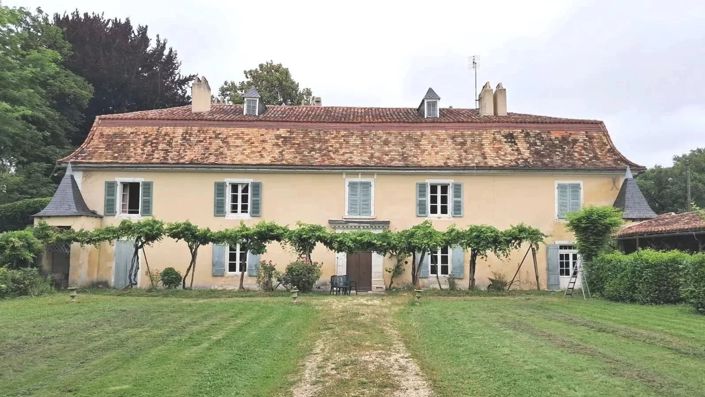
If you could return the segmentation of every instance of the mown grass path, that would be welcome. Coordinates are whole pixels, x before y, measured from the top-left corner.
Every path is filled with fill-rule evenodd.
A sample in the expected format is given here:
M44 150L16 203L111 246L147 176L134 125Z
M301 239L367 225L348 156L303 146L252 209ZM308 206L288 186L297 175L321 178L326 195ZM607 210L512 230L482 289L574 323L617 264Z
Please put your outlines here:
M433 384L435 392L443 396L543 396L550 395L573 396L704 396L705 389L705 317L695 314L689 307L673 306L657 307L619 304L599 300L565 299L561 297L526 296L489 298L432 298L415 307L409 306L400 313L401 331L410 349Z
M291 376L316 339L310 335L318 323L318 311L310 305L293 305L285 298L186 299L91 295L81 295L77 304L67 304L68 297L64 294L41 298L8 300L0 303L0 395L7 396L265 396L288 392L293 382Z

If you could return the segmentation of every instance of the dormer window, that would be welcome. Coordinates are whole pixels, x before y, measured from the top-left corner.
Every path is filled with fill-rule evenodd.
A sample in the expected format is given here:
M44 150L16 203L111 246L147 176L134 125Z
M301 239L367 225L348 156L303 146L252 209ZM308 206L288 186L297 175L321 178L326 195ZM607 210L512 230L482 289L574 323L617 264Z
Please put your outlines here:
M422 100L417 110L419 115L424 118L440 118L439 102L441 98L438 96L432 88L429 88L426 94Z
M438 106L438 101L436 100L425 100L425 117L428 118L435 118L439 117Z
M243 96L244 101L243 106L243 115L258 116L264 113L266 109L265 105L261 101L261 97L255 88L251 87Z
M256 98L246 98L245 100L245 104L244 109L245 115L250 115L257 116L258 114L258 99Z

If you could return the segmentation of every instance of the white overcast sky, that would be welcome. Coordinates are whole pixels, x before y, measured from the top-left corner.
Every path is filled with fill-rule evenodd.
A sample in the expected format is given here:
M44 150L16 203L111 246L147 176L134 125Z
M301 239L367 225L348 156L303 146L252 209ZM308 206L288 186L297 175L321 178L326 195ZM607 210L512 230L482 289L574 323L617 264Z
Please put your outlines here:
M470 55L480 55L479 82L503 82L508 91L508 109L514 112L604 120L618 148L632 160L645 165L671 165L671 157L705 145L705 1L524 1L348 1L184 1L125 0L106 2L91 0L5 0L6 6L41 7L49 13L75 10L104 13L106 17L131 18L133 24L149 25L150 36L162 35L178 52L183 72L206 75L215 91L225 79L242 81L242 71L269 59L285 64L299 83L323 98L323 105L416 107L429 85L442 97L442 106L473 107L473 80L468 59Z

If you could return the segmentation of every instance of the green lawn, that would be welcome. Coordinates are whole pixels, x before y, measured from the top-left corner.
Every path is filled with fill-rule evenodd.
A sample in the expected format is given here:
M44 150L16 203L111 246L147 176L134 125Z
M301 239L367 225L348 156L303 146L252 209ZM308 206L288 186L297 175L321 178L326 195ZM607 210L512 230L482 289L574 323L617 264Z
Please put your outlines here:
M171 297L141 297L86 294L79 296L79 303L69 304L67 294L46 297L0 301L0 396L40 395L45 396L194 396L198 395L221 396L231 395L254 396L268 396L286 391L296 380L293 376L314 339L311 335L318 321L318 311L308 304L292 306L288 298L271 298L200 299L198 294L187 299Z
M690 307L625 305L598 300L566 299L559 297L525 296L489 298L429 298L418 306L407 306L398 313L400 329L408 347L430 380L436 393L442 396L515 396L580 395L609 396L705 396L705 317L694 313Z

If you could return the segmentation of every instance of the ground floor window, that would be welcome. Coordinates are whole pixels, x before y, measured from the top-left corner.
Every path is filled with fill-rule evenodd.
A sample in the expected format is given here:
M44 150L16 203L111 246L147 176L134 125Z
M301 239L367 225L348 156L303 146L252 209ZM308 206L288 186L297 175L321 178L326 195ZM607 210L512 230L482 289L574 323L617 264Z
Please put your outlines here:
M227 269L229 273L239 273L247 271L247 251L241 249L239 244L235 246L230 246L228 252L228 269Z
M430 275L450 275L450 251L449 247L443 247L436 251L430 253Z
M571 276L574 270L578 263L578 252L575 246L571 245L559 245L559 276Z

